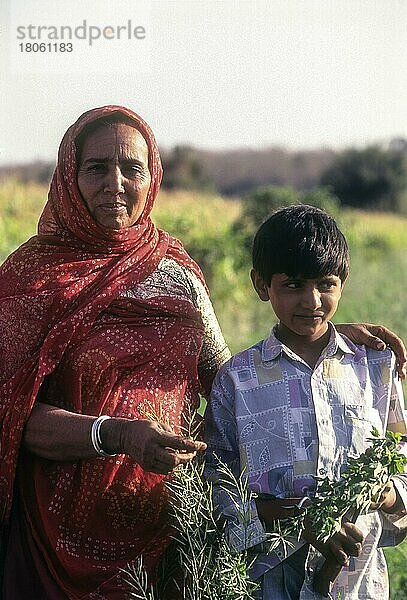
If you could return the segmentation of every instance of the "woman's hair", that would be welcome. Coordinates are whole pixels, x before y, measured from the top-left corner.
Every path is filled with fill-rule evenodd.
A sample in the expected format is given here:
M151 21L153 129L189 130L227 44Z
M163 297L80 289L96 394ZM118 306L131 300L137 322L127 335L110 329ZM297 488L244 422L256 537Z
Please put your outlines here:
M337 275L343 283L349 273L349 250L345 237L339 229L334 219L322 210L308 205L295 205L277 210L260 226L254 238L252 258L254 270L258 272L269 286L274 273L284 273L292 277L300 276L306 278L312 278L328 275Z
M80 164L83 147L86 139L94 132L104 127L110 127L116 124L124 124L137 129L137 128L133 120L120 112L116 112L108 116L102 117L93 121L86 125L75 140L77 164Z

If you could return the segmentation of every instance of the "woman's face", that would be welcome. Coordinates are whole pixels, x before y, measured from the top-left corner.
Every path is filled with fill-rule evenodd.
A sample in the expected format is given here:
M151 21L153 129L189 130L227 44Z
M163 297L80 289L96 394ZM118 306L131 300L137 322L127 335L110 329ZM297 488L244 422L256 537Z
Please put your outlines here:
M130 227L136 223L145 206L151 180L151 176L148 167L148 147L143 135L136 129L126 124L118 123L107 126L103 126L88 136L84 143L81 155L77 179L80 192L91 214L98 224L109 229L121 229Z

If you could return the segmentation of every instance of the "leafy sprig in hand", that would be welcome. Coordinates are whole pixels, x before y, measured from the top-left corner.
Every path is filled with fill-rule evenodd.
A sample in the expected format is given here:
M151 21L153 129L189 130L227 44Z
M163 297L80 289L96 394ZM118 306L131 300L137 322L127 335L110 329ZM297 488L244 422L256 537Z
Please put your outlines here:
M322 542L326 542L340 530L344 522L355 523L358 516L366 513L375 505L380 505L381 496L384 488L388 485L392 476L402 472L407 462L407 458L397 450L400 442L405 440L401 434L387 431L385 438L381 437L378 429L373 429L370 447L358 457L349 457L347 468L339 481L332 481L328 478L318 478L319 482L315 498L311 504L305 508L300 517L297 525L304 531L306 525L314 534L316 539ZM333 558L327 559L314 581L315 590L325 596L329 595L333 582L340 572L342 566Z
M340 529L342 520L345 515L362 514L367 513L371 505L378 502L382 491L391 476L403 472L407 458L396 449L402 440L401 434L387 431L385 438L381 437L378 429L373 429L370 447L358 457L348 457L348 465L346 470L338 481L332 481L328 478L318 478L319 482L315 499L305 510L306 517L318 539L324 542Z

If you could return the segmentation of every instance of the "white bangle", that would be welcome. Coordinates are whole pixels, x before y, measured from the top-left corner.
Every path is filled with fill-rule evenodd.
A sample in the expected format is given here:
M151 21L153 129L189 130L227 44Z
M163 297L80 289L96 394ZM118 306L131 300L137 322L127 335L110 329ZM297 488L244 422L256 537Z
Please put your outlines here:
M111 418L110 416L105 415L101 415L93 421L91 429L91 442L94 449L99 455L106 457L116 456L116 454L110 454L104 451L102 447L102 443L100 435L100 429L103 422Z

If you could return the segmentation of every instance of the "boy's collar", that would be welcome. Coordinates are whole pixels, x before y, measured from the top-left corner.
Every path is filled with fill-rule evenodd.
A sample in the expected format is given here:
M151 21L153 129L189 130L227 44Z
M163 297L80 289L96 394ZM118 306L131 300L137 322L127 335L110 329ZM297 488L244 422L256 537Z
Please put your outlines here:
M323 351L323 356L333 356L339 349L345 354L355 354L354 350L347 344L345 340L337 331L332 322L329 322L330 334L330 338L328 344ZM271 331L269 337L265 339L262 345L262 360L266 362L276 359L286 348L290 349L281 342L275 335L275 330L277 326L276 324Z

